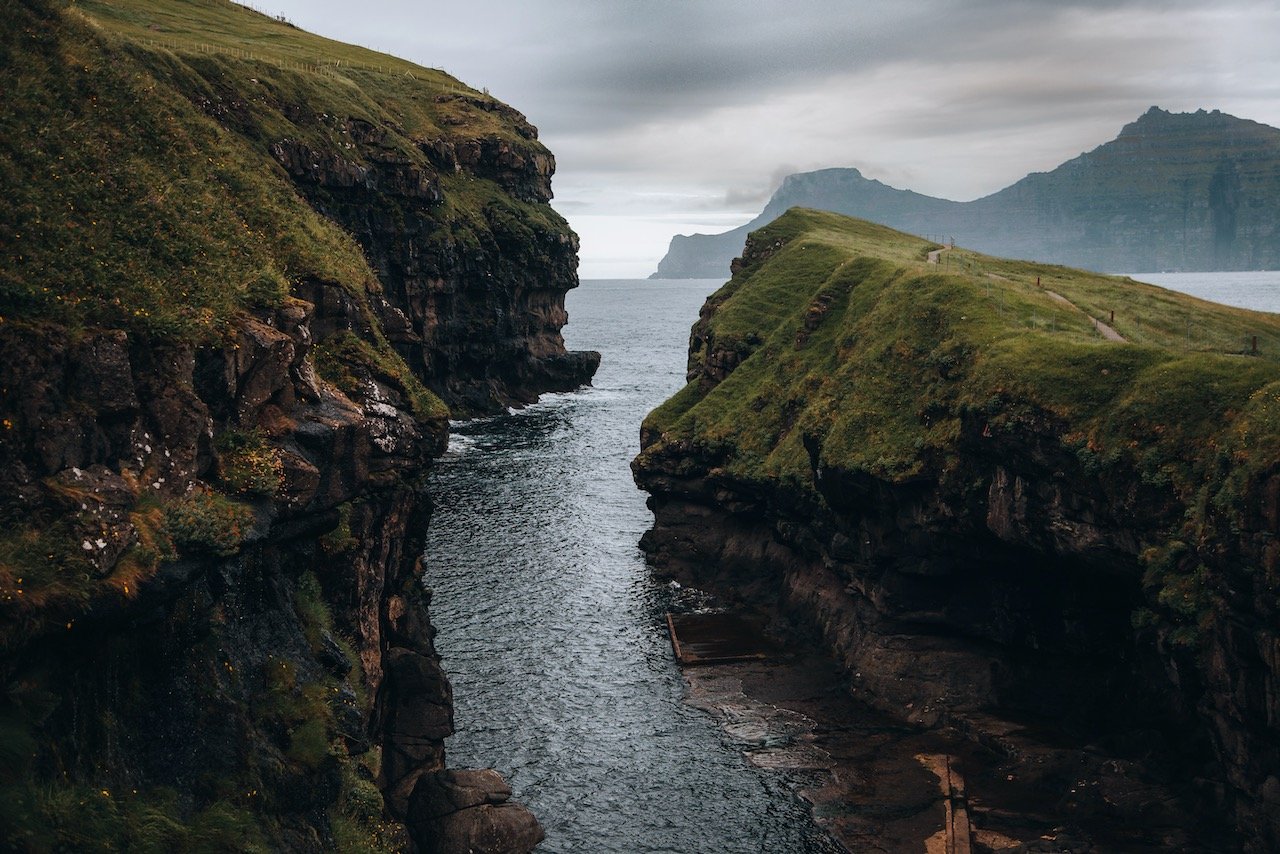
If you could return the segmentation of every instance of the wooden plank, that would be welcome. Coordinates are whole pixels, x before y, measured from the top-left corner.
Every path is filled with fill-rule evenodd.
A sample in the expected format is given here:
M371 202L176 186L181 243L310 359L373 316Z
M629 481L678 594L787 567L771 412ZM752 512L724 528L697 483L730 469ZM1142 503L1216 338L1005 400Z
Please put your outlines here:
M970 823L963 777L954 765L955 759L949 755L921 754L914 757L937 777L943 813L942 828L924 841L927 854L972 854L972 828Z
M674 655L677 661L682 661L681 647L677 632L674 623L672 614L669 611L666 615L666 619L669 630L669 635L673 650Z
M971 838L972 834L965 795L965 786L963 778L953 764L953 757L946 756L946 776L943 792L946 799L945 803L947 838L946 848L947 854L971 854Z
M676 659L681 665L688 666L764 659L774 652L773 645L764 635L762 625L738 615L722 612L691 614L667 614L668 626Z

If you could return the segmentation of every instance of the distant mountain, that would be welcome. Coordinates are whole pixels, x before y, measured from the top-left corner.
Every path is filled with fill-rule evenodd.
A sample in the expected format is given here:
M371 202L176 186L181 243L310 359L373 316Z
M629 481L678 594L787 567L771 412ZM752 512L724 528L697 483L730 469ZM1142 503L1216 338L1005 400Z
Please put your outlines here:
M954 236L958 244L991 254L1053 262L1100 271L1144 272L1173 270L1192 271L1280 268L1280 129L1214 111L1174 114L1153 106L1112 140L1045 173L1033 173L997 193L969 202L955 202L900 190L864 177L856 168L833 168L788 176L761 214L745 226L717 235L676 235L653 278L727 277L730 260L741 253L747 234L798 205L869 219L910 233Z

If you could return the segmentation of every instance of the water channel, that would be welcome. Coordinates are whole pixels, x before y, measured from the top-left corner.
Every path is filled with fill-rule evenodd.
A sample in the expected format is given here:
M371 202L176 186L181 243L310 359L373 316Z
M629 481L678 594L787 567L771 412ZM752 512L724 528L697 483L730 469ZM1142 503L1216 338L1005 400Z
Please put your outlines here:
M569 295L570 324L564 329L569 348L600 350L604 357L593 387L574 394L554 395L512 415L455 425L450 450L440 462L431 489L436 505L426 554L427 584L434 589L433 620L441 632L436 642L455 688L457 733L446 746L451 767L494 766L508 776L517 796L538 814L548 833L541 852L817 852L835 850L810 820L793 775L754 768L708 715L684 703L685 684L672 658L664 617L674 598L688 593L652 579L636 543L652 519L630 476L629 461L638 451L638 427L646 413L683 385L689 326L717 281L590 281Z

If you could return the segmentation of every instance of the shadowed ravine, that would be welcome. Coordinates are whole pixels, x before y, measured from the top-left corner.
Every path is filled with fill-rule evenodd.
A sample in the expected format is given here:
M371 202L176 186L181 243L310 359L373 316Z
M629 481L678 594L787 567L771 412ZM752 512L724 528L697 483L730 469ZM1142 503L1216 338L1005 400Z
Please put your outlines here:
M455 426L452 448L433 476L435 508L427 545L426 584L434 590L433 619L441 629L437 642L455 690L457 732L446 748L453 767L495 765L507 775L519 798L533 808L548 831L543 851L828 851L831 845L813 828L788 776L754 770L707 716L684 703L685 685L672 659L663 618L673 596L672 588L652 579L636 543L652 520L628 470L642 416L682 384L688 323L716 282L589 282L573 294L566 336L574 346L600 348L605 358L592 388L576 394L550 396L517 414Z

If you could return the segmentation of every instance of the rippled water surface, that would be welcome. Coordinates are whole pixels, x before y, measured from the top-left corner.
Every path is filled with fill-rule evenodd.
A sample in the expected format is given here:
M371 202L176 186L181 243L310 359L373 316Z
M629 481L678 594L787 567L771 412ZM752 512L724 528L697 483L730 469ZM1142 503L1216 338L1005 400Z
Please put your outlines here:
M1173 290L1181 291L1208 300L1259 311L1280 312L1280 271L1245 271L1226 273L1144 273L1132 274L1133 278Z
M548 833L541 850L556 852L810 852L831 850L784 775L751 768L708 716L682 702L685 686L671 655L663 616L675 591L651 578L636 544L652 520L629 472L643 415L683 385L689 327L717 281L589 281L568 296L571 322L564 332L570 349L599 349L604 358L592 389L552 397L513 415L456 426L451 448L434 475L435 510L427 548L427 584L434 589L433 620L440 632L437 643L455 688L457 733L446 746L452 767L494 766L506 774L518 797L537 813Z

